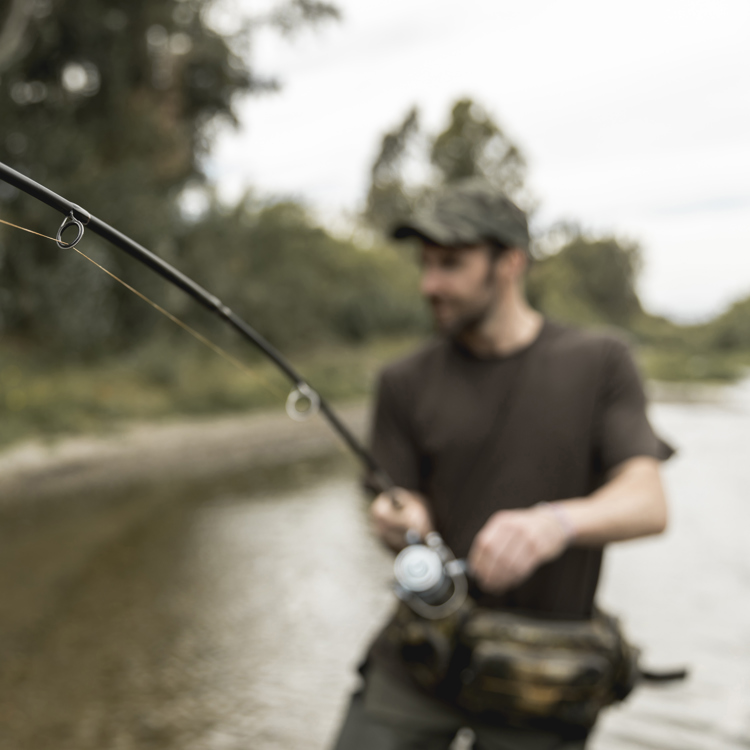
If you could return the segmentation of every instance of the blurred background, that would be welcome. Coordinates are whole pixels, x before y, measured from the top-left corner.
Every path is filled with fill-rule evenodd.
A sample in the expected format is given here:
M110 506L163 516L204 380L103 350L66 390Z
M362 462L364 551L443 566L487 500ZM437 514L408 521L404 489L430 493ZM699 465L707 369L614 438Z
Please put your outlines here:
M426 2L279 0L1 0L0 5L0 160L88 209L197 280L268 338L364 435L368 399L377 369L431 333L411 252L388 244L384 231L443 184L479 174L506 191L530 213L536 259L527 284L532 305L556 320L617 330L631 342L654 400L653 422L681 451L666 468L675 519L666 539L626 544L611 553L601 596L626 618L655 660L685 661L695 666L692 682L657 693L643 691L604 721L598 747L746 748L750 730L749 568L740 537L750 513L746 502L750 348L750 53L746 40L750 8L743 0L631 3L469 0L457 7ZM354 678L350 669L390 605L388 559L368 537L353 466L321 423L287 424L283 415L284 379L256 353L173 288L88 232L80 249L247 363L253 377L236 371L85 260L41 238L0 223L0 579L2 583L0 748L154 748L325 747ZM0 220L53 236L61 220L54 211L0 182Z

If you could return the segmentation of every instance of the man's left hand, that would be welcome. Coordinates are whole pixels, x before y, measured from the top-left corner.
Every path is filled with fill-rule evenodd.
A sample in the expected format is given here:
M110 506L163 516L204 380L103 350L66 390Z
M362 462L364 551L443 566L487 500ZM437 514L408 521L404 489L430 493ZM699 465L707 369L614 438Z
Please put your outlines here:
M573 527L565 522L563 509L542 505L527 509L499 511L492 515L475 538L468 557L469 569L480 588L488 593L498 594L523 581L542 564L559 556L571 541Z

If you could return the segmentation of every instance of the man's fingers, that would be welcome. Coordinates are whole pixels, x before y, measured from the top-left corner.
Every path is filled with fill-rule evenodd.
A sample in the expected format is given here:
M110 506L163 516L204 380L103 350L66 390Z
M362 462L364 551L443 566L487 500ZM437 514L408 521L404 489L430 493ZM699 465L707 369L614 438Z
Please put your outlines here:
M487 588L491 581L503 580L505 576L505 567L510 556L514 554L516 548L521 542L506 519L498 515L476 538L469 557L469 563L474 576L481 587Z
M506 539L502 548L493 550L484 556L478 579L479 584L486 590L495 593L501 592L520 580L526 571L529 557L529 545L527 540L520 535L511 535Z
M508 553L499 568L495 571L496 577L492 579L498 592L517 584L524 580L532 570L535 559L533 553L533 547L528 541L524 539L512 548L508 548Z
M426 535L433 528L429 511L425 499L417 493L400 488L395 488L378 496L371 505L371 517L376 532L387 544L395 549L399 549L404 546L405 540L404 535L407 530L412 529L422 536Z
M393 509L397 511L403 509L404 505L400 498L398 496L398 492L397 488L392 488L388 493Z
M469 566L480 588L491 593L499 593L527 578L541 560L541 545L535 525L531 523L526 511L507 511L496 513L479 533L476 538L469 555Z
M389 498L383 495L379 495L373 502L370 510L373 521L379 525L391 523L395 520L395 509Z

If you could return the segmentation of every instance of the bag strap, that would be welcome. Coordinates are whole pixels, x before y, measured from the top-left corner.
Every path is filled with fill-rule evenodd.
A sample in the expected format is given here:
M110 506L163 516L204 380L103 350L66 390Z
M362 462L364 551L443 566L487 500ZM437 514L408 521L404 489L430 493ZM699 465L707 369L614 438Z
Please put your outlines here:
M646 681L659 683L684 680L689 676L689 669L684 667L668 670L659 670L639 669L640 677Z

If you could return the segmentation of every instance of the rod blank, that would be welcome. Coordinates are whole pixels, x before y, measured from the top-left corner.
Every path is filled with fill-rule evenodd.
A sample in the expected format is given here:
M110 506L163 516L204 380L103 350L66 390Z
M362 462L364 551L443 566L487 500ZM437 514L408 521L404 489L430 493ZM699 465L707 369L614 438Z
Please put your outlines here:
M194 281L138 243L111 226L92 215L85 209L59 195L17 171L0 162L0 179L67 216L71 214L88 229L122 250L183 291L209 310L216 314L257 347L288 377L295 387L303 386L311 388L302 377L271 343L233 312L217 298ZM320 410L334 430L364 465L369 475L369 481L380 491L387 491L393 484L371 454L352 433L328 404L320 397Z

